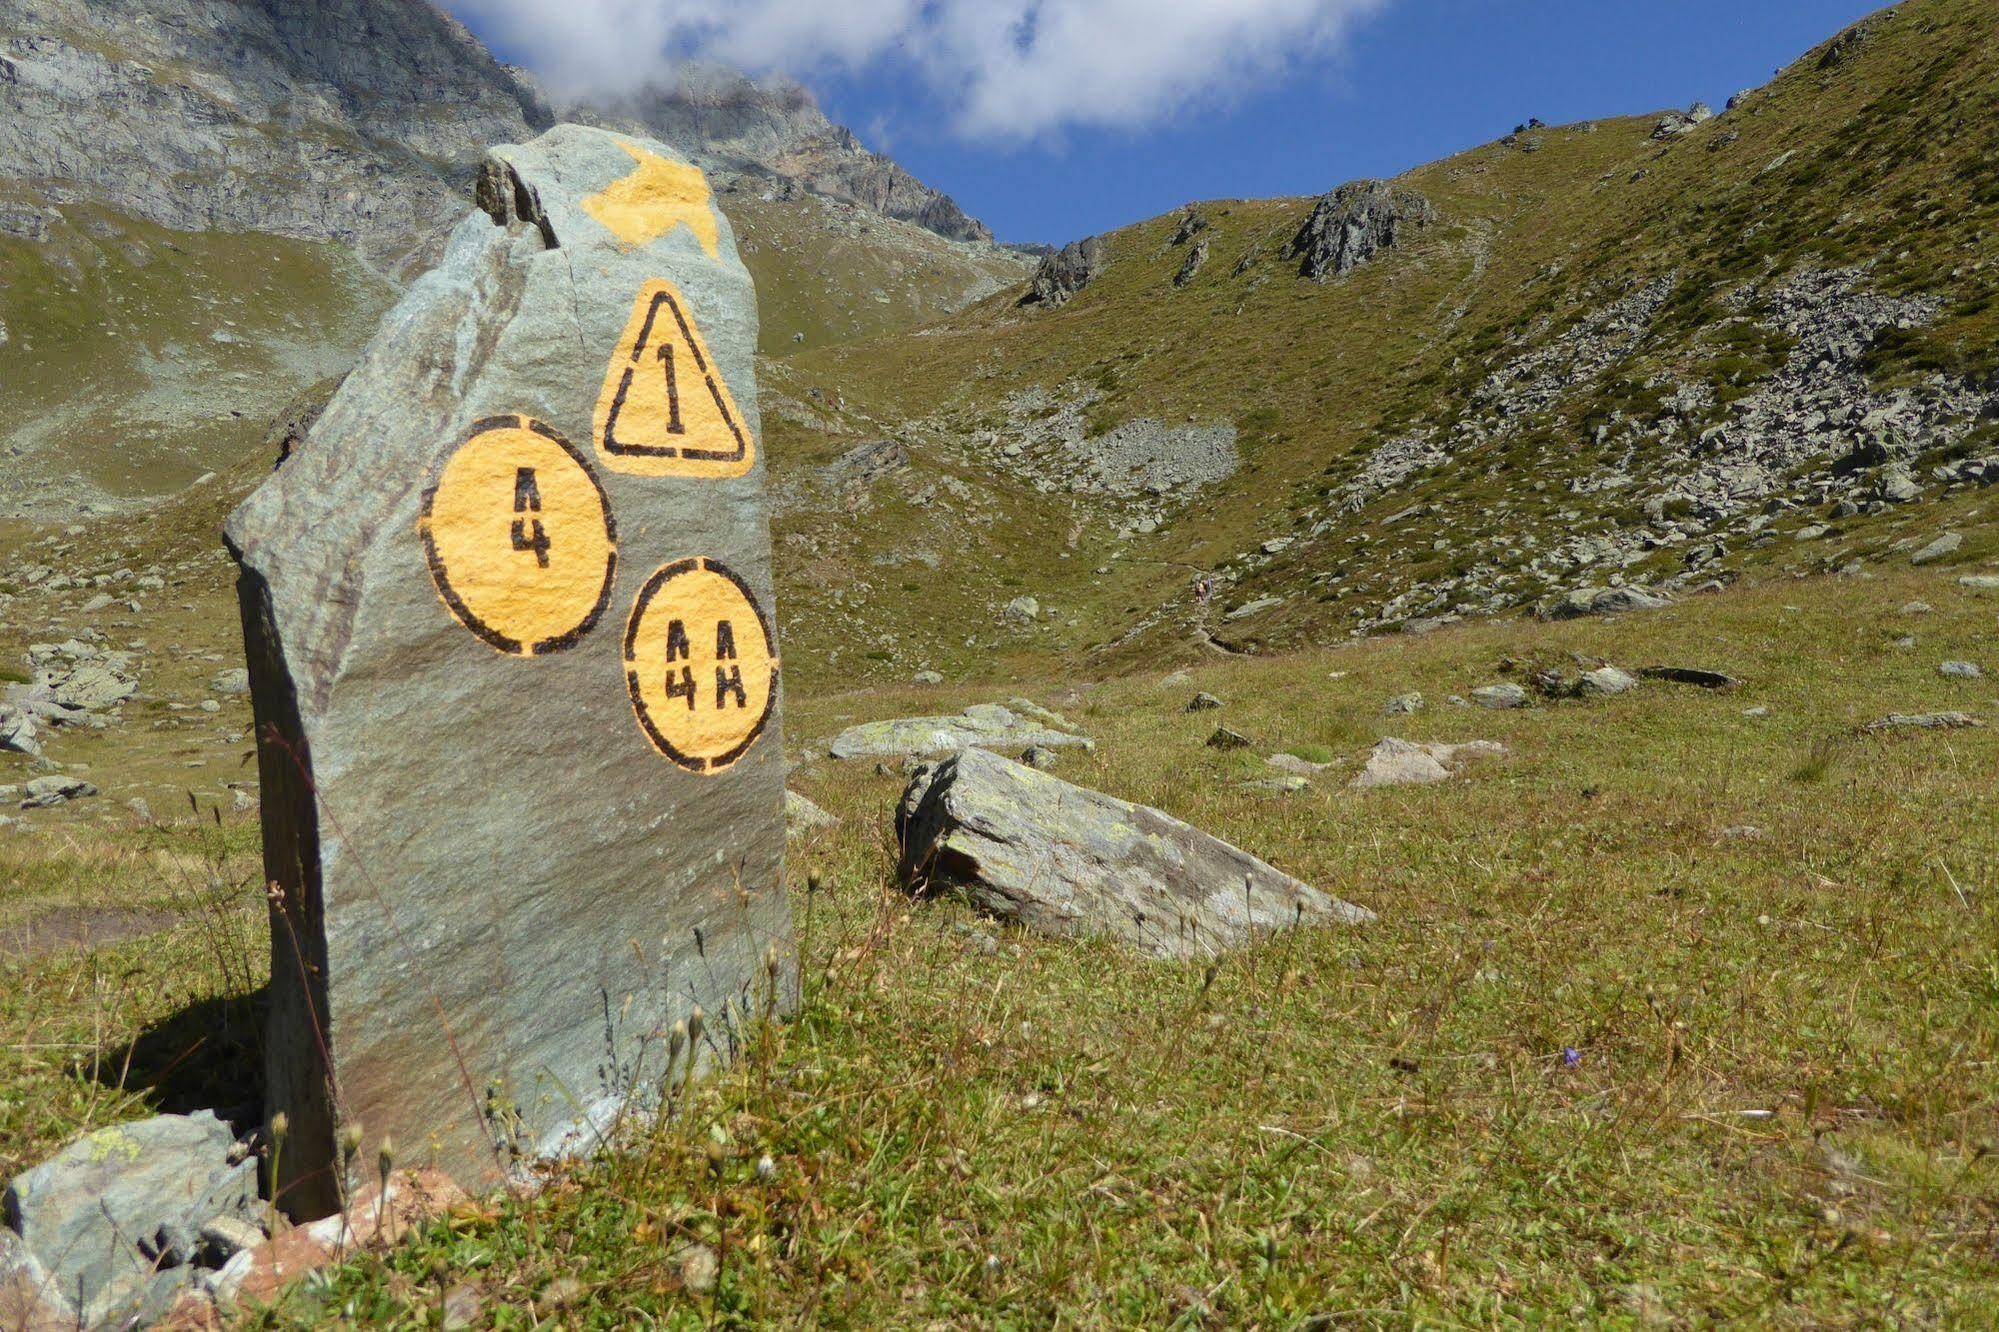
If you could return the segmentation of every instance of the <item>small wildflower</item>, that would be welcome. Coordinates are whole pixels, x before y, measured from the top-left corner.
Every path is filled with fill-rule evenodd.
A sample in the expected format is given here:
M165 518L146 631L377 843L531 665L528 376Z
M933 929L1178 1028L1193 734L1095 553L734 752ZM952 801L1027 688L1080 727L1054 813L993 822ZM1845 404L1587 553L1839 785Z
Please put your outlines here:
M1574 1047L1565 1047L1562 1052L1562 1057L1564 1066L1571 1069L1579 1067L1582 1061L1582 1053Z
M763 1154L759 1159L756 1165L756 1173L759 1180L766 1183L770 1182L775 1176L777 1172L777 1167L773 1158L767 1154Z

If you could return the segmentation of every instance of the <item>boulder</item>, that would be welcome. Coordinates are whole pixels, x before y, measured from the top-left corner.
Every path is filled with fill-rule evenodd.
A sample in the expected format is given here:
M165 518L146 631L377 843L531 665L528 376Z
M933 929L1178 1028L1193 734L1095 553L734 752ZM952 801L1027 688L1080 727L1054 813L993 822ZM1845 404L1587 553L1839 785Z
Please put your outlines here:
M1527 707L1530 700L1528 692L1523 686L1511 683L1500 683L1479 688L1472 692L1471 699L1480 706L1494 710L1509 710Z
M1033 624L1039 619L1041 610L1038 600L1032 596L1022 595L1013 599L1003 608L1001 617L1003 622L1011 626L1024 628Z
M1864 732L1877 733L1905 730L1944 730L1980 727L1984 723L1964 713L1952 711L1916 714L1891 714L1861 727Z
M837 736L828 750L832 757L843 760L941 754L971 748L1012 749L1030 746L1094 748L1093 742L996 703L971 706L960 715L894 719L854 725Z
M788 789L784 796L787 837L793 837L820 830L840 826L841 820L809 799Z
M1396 696L1390 699L1384 707L1384 714L1390 716L1411 715L1422 710L1425 702L1424 697L1420 692L1412 692Z
M22 809L38 809L51 807L73 800L97 796L98 788L86 781L65 775L55 774L32 779L26 783L23 789Z
M1224 706L1222 700L1210 693L1204 692L1197 692L1187 705L1186 712L1196 712L1219 709Z
M237 1153L234 1133L210 1111L189 1116L171 1115L97 1130L10 1182L4 1197L4 1220L47 1271L52 1282L92 1325L128 1311L146 1310L156 1317L189 1282L192 1264L202 1250L201 1229L218 1216L252 1220L259 1207L256 1157Z
M343 1122L364 1126L363 1164L386 1136L475 1191L496 1187L526 1163L594 1147L623 1109L647 1110L664 1074L664 1031L699 1007L711 1034L692 1057L710 1066L736 1045L743 1017L789 1006L797 976L784 882L784 772L752 282L702 171L661 143L563 124L530 143L493 149L439 264L411 285L303 441L229 520L259 744L265 863L273 914L266 1110L289 1116L281 1198L297 1219L332 1215L342 1196L337 1147Z
M1966 679L1981 679L1985 673L1977 663L1960 660L1950 660L1939 664L1939 673L1947 678Z
M43 752L39 737L39 724L35 715L29 712L0 712L0 751L20 753L37 757Z
M1217 729L1206 741L1208 747L1222 751L1231 751L1249 748L1253 743L1250 738L1227 727Z
M1435 784L1447 780L1469 762L1484 758L1504 756L1504 746L1489 741L1476 741L1459 744L1422 744L1391 737L1380 741L1370 753L1366 766L1349 784L1356 790L1390 786Z
M903 881L915 892L957 892L982 911L1049 935L1071 938L1108 937L1155 959L1187 959L1215 955L1241 944L1255 931L1305 924L1357 924L1373 919L1372 913L1329 896L1166 814L1076 786L983 751L971 750L917 771L904 794L896 818Z
M1630 692L1639 687L1639 679L1613 666L1605 666L1582 674L1577 684L1577 693L1582 696L1610 697Z
M1718 691L1731 690L1740 686L1742 681L1725 673L1706 669L1672 666L1654 666L1643 668L1638 672L1642 679L1681 684Z
M1536 611L1542 620L1561 621L1596 615L1609 615L1665 608L1671 604L1670 599L1662 594L1637 585L1613 588L1587 587L1576 589L1544 602Z
M233 696L247 695L250 691L249 673L246 668L232 668L215 674L208 683L211 693Z
M1946 558L1955 553L1963 544L1962 536L1954 531L1940 536L1925 545L1911 556L1910 563L1919 566L1936 562Z
M1999 576L1991 575L1966 575L1958 579L1959 585L1974 591L1990 591L1999 590Z

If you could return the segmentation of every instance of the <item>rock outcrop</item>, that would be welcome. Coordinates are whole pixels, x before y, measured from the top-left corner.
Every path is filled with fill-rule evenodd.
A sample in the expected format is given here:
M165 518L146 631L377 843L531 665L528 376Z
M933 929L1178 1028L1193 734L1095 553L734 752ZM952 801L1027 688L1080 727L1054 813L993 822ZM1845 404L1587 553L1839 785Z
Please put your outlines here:
M982 750L966 750L953 758L918 769L902 799L896 818L903 881L917 892L959 892L980 910L1045 934L1071 938L1109 937L1150 957L1175 960L1213 956L1242 944L1255 932L1299 925L1358 924L1374 918L1366 909L1339 901L1156 809L1091 791Z
M1061 307L1097 277L1108 262L1107 246L1099 236L1067 244L1060 250L1043 257L1031 279L1028 301L1052 308Z
M1420 193L1388 182L1372 180L1349 183L1320 199L1282 255L1288 261L1299 261L1301 275L1319 282L1347 274L1398 244L1406 229L1427 227L1439 218L1434 205Z

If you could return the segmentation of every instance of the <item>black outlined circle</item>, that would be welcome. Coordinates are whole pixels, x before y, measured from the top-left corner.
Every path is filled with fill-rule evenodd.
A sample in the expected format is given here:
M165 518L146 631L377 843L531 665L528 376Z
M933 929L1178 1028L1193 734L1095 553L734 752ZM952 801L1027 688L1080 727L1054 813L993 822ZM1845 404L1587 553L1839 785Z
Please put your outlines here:
M437 475L424 494L422 514L418 526L430 575L442 600L458 622L498 652L522 656L541 656L573 648L596 626L606 609L615 583L618 561L616 518L604 487L588 459L556 429L525 415L511 414L484 418L474 423L463 442L440 464ZM605 570L593 604L577 622L561 632L529 641L489 624L470 604L454 581L449 567L440 550L433 520L438 493L453 462L484 435L503 430L529 432L555 445L580 471L593 489L603 524Z

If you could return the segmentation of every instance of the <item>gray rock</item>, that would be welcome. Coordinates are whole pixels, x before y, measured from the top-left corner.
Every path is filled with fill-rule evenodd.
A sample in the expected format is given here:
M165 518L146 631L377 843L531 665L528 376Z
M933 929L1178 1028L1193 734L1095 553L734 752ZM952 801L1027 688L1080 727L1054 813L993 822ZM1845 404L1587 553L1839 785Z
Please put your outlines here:
M570 125L492 153L440 265L413 284L299 448L230 519L258 732L266 860L274 913L266 1108L291 1120L280 1185L295 1215L323 1216L338 1207L337 1140L343 1119L366 1126L361 1162L389 1135L475 1191L499 1184L519 1161L585 1150L627 1105L643 1112L660 1083L663 1031L698 1005L710 1016L702 1063L727 1055L739 1013L792 1004L797 976L782 876L784 779L751 282L703 177L665 146Z
M1030 747L1021 754L1019 762L1038 771L1046 772L1052 771L1059 766L1060 758L1059 752L1046 746L1036 745Z
M1038 600L1031 596L1024 595L1013 598L1002 610L1002 621L1011 626L1024 628L1036 622L1039 618L1041 609Z
M210 1112L189 1116L171 1115L98 1130L10 1182L4 1201L5 1220L90 1323L127 1309L160 1313L189 1274L164 1271L190 1265L201 1251L201 1227L218 1216L252 1219L259 1204L256 1157L231 1161L235 1135Z
M1264 597L1252 601L1235 608L1224 615L1224 620L1228 622L1236 622L1275 608L1283 604L1283 599L1278 597Z
M1542 604L1537 613L1543 620L1562 621L1596 615L1608 615L1660 609L1672 604L1669 598L1652 590L1635 586L1612 588L1584 587L1565 593Z
M1974 591L1988 591L1999 590L1999 576L1991 575L1968 575L1958 578L1959 585Z
M1877 492L1884 501L1891 503L1910 503L1920 498L1921 490L1905 468L1893 467L1883 472L1877 487Z
M111 606L115 600L108 594L100 593L87 600L80 608L80 613L88 615L105 609Z
M1959 660L1950 660L1939 664L1939 673L1947 678L1968 679L1981 679L1984 674L1982 668L1974 662Z
M1933 610L1929 603L1917 599L1904 604L1899 610L1899 614L1906 616L1915 616L1931 614Z
M1030 282L1029 300L1051 308L1060 307L1094 280L1108 263L1108 249L1101 238L1093 237L1068 245L1042 259Z
M1266 757L1266 765L1290 775L1308 778L1325 770L1332 765L1313 762L1291 753L1278 753Z
M1470 761L1505 755L1505 748L1493 742L1477 741L1460 744L1421 744L1391 737L1382 740L1374 747L1362 772L1355 777L1350 785L1358 790L1392 786L1433 784L1446 781Z
M1375 179L1346 184L1319 200L1283 253L1285 261L1299 261L1301 275L1316 281L1346 275L1375 258L1381 252L1399 245L1407 229L1421 229L1438 221L1436 206L1421 194L1402 186Z
M27 712L11 713L0 711L0 751L14 752L38 757L42 752L39 736L39 725L35 715Z
M13 1230L0 1228L0 1327L13 1332L75 1332L79 1325L77 1314L58 1288L49 1273Z
M996 704L976 705L959 715L896 719L853 725L835 738L828 752L840 760L945 754L969 748L1014 749L1030 746L1094 748L1093 742Z
M1527 690L1518 684L1500 683L1479 688L1472 692L1471 699L1479 706L1495 710L1507 710L1527 707L1530 700Z
M249 671L245 668L235 668L216 673L209 682L209 687L212 693L230 696L246 695L250 693L250 682Z
M210 1266L219 1266L237 1254L251 1250L264 1242L266 1235L261 1225L237 1215L217 1215L200 1227L199 1238L206 1251Z
M1210 243L1204 239L1197 242L1189 251L1185 260L1173 279L1173 285L1177 288L1184 288L1197 276L1209 257Z
M933 670L918 671L912 678L914 684L929 686L941 685L944 681L943 675Z
M1424 696L1419 692L1412 692L1392 697L1385 706L1384 713L1390 716L1411 715L1422 710L1425 703Z
M1642 679L1680 684L1719 691L1733 690L1744 682L1722 672L1707 669L1676 666L1653 666L1640 669L1639 675Z
M975 749L917 771L896 814L903 881L916 891L953 891L981 910L1046 934L1071 938L1107 936L1156 959L1210 957L1242 944L1253 932L1304 924L1363 923L1373 914L1329 896L1162 812L1090 791Z
M1606 666L1584 673L1578 682L1577 691L1580 695L1609 697L1631 692L1639 687L1639 679L1613 666Z
M1186 708L1188 712L1196 712L1219 709L1224 706L1222 700L1210 693L1204 691L1198 693L1191 699Z
M1289 795L1301 793L1311 788L1311 782L1305 775L1286 773L1274 777L1250 780L1244 784L1246 789L1268 794Z
M25 784L21 809L47 808L74 800L97 796L98 790L92 783L64 775L51 775L31 779Z
M1930 542L1911 556L1910 564L1919 566L1939 561L1956 552L1963 544L1961 535L1951 531Z
M1981 727L1982 722L1962 712L1937 712L1918 714L1892 714L1868 724L1861 730L1872 733L1914 729L1923 730L1942 730Z
M787 836L800 836L814 831L840 826L841 820L804 796L787 789L784 800Z
M1206 741L1207 747L1223 751L1231 751L1249 748L1253 743L1247 736L1226 727L1217 729Z

